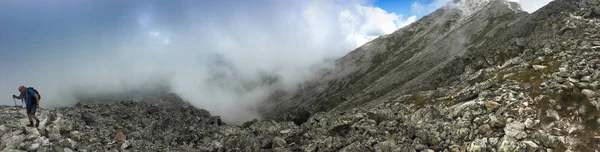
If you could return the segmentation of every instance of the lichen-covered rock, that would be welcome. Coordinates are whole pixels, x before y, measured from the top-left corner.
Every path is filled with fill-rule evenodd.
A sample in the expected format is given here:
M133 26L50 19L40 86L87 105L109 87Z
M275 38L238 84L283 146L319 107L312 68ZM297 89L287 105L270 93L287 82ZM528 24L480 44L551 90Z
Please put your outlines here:
M583 89L582 92L584 94L588 97L591 98L599 96L597 95L599 94L594 91L587 89Z
M467 150L469 152L477 152L488 151L487 148L488 141L485 139L476 139L470 144Z
M279 137L274 137L272 143L274 144L271 146L275 148L280 147L286 147L286 145L287 145L285 140Z
M507 152L520 151L524 151L525 149L522 144L521 144L514 139L510 137L508 137L504 136L500 141L497 148L499 152Z

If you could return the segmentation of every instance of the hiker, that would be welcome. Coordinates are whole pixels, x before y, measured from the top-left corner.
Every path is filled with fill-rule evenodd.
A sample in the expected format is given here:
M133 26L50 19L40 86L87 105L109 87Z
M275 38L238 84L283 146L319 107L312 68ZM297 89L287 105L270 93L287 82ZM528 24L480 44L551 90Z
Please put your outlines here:
M36 120L35 128L39 127L40 120L35 116L36 110L36 108L39 108L39 96L33 88L27 88L23 86L19 86L18 90L21 94L19 96L13 95L13 98L20 99L25 99L27 113L30 124L26 126L30 127L34 127L32 118Z

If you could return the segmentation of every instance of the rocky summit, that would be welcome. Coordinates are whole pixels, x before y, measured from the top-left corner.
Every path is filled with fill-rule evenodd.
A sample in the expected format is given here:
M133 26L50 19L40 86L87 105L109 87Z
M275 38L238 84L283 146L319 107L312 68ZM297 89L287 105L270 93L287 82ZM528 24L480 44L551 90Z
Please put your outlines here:
M335 68L323 70L317 78L308 82L297 92L278 92L265 102L264 113L266 119L249 121L240 125L225 123L205 110L195 108L171 93L151 100L136 101L130 100L107 103L80 103L74 106L54 109L40 109L39 115L43 121L38 129L23 127L27 122L23 108L4 106L0 107L0 148L4 151L320 151L382 151L549 151L600 151L600 145L600 8L600 0L555 0L532 14L521 11L518 4L502 0L464 0L451 3L414 23L370 42L337 60Z

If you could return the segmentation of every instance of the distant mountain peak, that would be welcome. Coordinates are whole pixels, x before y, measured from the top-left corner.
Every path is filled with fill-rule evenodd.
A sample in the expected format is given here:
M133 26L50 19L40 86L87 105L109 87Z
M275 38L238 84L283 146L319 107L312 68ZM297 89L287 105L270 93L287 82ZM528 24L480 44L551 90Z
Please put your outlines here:
M461 12L461 20L469 18L479 12L487 10L499 10L507 8L515 12L524 12L519 4L515 2L511 2L507 0L454 0L448 3L442 8L456 10Z
M504 4L508 6L510 8L516 11L522 11L522 10L519 4L515 2L511 2L507 0L452 0L454 1L448 3L445 7L455 8L459 9L465 13L469 14L475 12L480 11L485 8L487 8L485 6L491 3Z

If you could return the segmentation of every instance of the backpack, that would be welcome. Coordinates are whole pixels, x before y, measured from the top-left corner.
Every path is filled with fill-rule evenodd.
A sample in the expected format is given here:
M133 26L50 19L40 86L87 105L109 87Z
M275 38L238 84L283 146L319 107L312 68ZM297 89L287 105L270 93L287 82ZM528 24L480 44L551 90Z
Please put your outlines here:
M41 96L37 90L32 87L27 88L30 89L34 90L34 91L38 96L38 101L41 100Z

